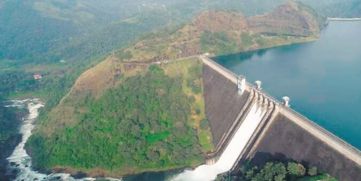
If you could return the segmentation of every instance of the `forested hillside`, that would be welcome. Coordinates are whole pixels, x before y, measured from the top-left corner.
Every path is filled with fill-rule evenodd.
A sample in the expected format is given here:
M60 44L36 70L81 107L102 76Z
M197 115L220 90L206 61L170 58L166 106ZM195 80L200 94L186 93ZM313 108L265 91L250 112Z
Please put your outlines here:
M204 105L202 97L201 73L202 67L200 61L191 59L177 62L162 66L154 65L149 66L126 65L127 69L118 69L123 73L113 80L119 82L112 88L106 90L96 98L83 92L73 92L63 101L58 109L51 112L51 120L46 120L39 125L40 131L29 140L30 147L29 152L33 155L35 167L42 168L65 169L69 172L75 172L80 170L91 175L111 175L116 176L147 171L154 171L198 165L204 162L203 154L212 150L211 136L207 121L205 120ZM52 122L55 118L58 122Z
M114 50L127 46L149 32L157 32L165 26L171 29L175 29L203 10L221 10L241 12L246 16L265 13L285 2L285 0L272 0L268 1L258 0L228 0L224 1L212 0L205 1L177 0L156 0L144 1L140 0L130 1L125 0L113 1L85 0L52 0L48 1L34 0L23 1L19 0L1 0L0 5L0 74L8 74L12 76L0 76L1 82L11 82L11 85L6 85L0 90L0 94L7 97L29 97L29 94L42 98L45 102L50 101L47 107L58 103L60 99L69 89L81 72L97 63ZM339 0L326 0L316 1L302 0L307 4L315 7L317 12L321 12L328 16L359 16L360 10L360 3L356 0L343 1ZM45 74L43 80L36 82L31 80L31 75L36 73ZM223 42L224 36L216 34L220 39L215 41ZM250 43L247 39L247 34L243 34L246 44ZM60 84L57 89L52 88Z
M143 33L157 29L157 27L172 24L176 25L186 21L194 15L203 10L208 9L213 9L230 10L242 12L246 15L262 14L272 9L285 2L285 0L272 0L268 1L256 0L228 0L220 2L215 0L208 1L172 0L174 1L158 0L153 0L144 2L139 0L131 1L122 0L118 1L78 0L56 0L46 1L34 0L26 1L16 0L8 1L2 0L0 7L0 59L36 61L37 62L67 60L71 61L88 59L93 56L108 52L115 48L119 48ZM337 0L325 0L317 1L303 0L301 1L315 8L318 12L327 16L345 17L360 16L360 2L356 0L349 0L345 1Z
M0 76L0 81L3 85L0 89L0 95L11 98L16 97L39 97L46 103L46 111L50 109L59 102L72 85L81 72L92 66L101 60L114 49L118 49L128 45L145 34L166 27L173 27L190 18L195 11L192 7L187 5L191 1L173 1L157 0L144 2L142 1L110 1L60 0L42 1L34 0L24 1L20 0L8 1L2 0L0 7ZM33 74L42 74L42 80L34 80Z
M321 0L317 1L311 0L302 0L302 2L303 2L310 5L320 13L326 15L324 16L333 17L361 17L361 1L357 0Z
M18 124L19 120L18 120L13 108L10 108L4 107L5 105L2 98L0 96L0 149L0 157L3 158L3 155L4 157L6 151L2 146L4 143L5 142L12 137L18 134Z
M12 1L4 1L0 13L1 22L0 27L0 59L19 60L42 63L45 61L57 62L61 60L74 61L85 60L94 56L111 51L112 49L120 47L145 32L155 30L159 26L172 23L177 23L182 19L186 19L188 16L176 16L182 13L188 13L186 8L175 9L173 5L183 3L175 1L147 1L147 3L140 3L143 1L107 1L99 3L99 1L70 0L60 1L43 1L33 0L27 1L16 0ZM170 16L162 16L167 13Z

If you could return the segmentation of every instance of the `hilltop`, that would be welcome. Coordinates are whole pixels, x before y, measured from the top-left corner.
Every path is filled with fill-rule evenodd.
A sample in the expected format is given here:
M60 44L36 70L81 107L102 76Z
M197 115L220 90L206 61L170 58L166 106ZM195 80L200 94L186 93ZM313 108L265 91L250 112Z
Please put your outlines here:
M247 17L239 13L220 11L206 11L201 13L188 24L179 29L174 32L169 33L165 33L161 36L157 35L138 42L135 45L116 53L118 58L124 61L135 61L150 62L189 56L207 52L218 55L264 48L292 43L309 41L317 39L325 19L318 15L311 9L302 4L290 1L286 4L276 8L273 12L258 16Z
M67 95L61 100L59 104L38 122L37 128L27 145L27 149L33 158L34 165L40 168L74 173L81 171L91 175L108 175L115 176L150 171L166 170L174 168L191 167L204 163L205 155L213 150L212 138L204 108L202 72L202 62L198 60L197 55L208 52L215 55L219 55L270 47L316 40L324 23L324 19L302 4L289 2L277 8L273 12L258 16L248 17L236 12L222 11L206 11L193 18L191 22L175 30L150 35L131 46L113 53L102 62L84 72L77 80Z

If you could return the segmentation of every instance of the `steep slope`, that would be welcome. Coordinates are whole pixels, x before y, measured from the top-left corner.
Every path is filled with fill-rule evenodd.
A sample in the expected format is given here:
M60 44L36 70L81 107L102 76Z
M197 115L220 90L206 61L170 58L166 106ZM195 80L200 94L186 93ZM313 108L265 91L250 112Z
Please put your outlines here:
M311 0L302 0L302 2L308 5L312 6L312 8L316 9L319 13L329 17L361 17L361 2L358 0L321 0L317 1Z
M56 109L49 114L50 118L39 125L39 132L31 138L31 153L37 166L61 170L65 169L70 172L75 173L79 170L93 175L110 175L114 176L147 171L153 171L197 165L203 162L203 153L212 150L211 138L204 111L204 103L202 97L201 65L199 60L189 59L160 66L156 65L118 64L118 76L102 78L93 76L95 72L102 74L104 69L109 71L109 64L114 64L113 60L109 59L95 68L94 72L87 72L83 74L92 78L94 83L98 80L110 83L112 87L102 92L84 92L75 87Z
M182 1L176 1L154 0L145 2L138 0L129 2L125 0L113 1L81 0L51 0L47 1L33 0L26 1L16 0L11 1L2 1L0 7L0 60L7 59L18 61L43 63L50 62L57 62L62 59L69 61L75 61L84 60L110 51L123 45L139 36L143 33L157 29L161 25L173 23L176 24L185 20L191 17L192 13L187 11ZM190 15L178 16L181 13ZM182 8L174 8L175 5ZM170 16L162 16L167 13Z
M304 5L290 1L286 4L280 6L270 14L252 17L248 19L250 29L255 33L259 33L273 35L296 36L312 36L318 34L323 25L319 22L326 21L311 9Z
M151 35L128 48L114 52L106 60L83 73L78 79L66 97L44 118L40 121L36 131L29 141L27 147L37 167L73 172L80 171L93 175L121 175L149 171L163 170L197 165L204 161L204 155L213 149L211 134L204 111L204 103L202 79L202 63L195 57L202 53L209 52L217 55L267 47L314 40L319 36L320 26L316 16L311 12L302 8L300 4L291 2L262 17L252 17L248 18L238 13L218 11L207 11L194 18L192 22L174 31L166 31L162 33ZM258 25L268 19L273 21L280 20L279 26L274 26L270 32L265 31L272 23L265 24L265 27ZM299 17L293 20L286 16ZM296 21L291 23L286 21Z

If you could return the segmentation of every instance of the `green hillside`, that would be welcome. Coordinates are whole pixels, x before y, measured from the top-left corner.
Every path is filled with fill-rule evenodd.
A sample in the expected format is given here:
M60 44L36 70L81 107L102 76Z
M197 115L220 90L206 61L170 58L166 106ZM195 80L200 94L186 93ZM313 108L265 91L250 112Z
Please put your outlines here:
M54 122L43 122L40 126L42 133L34 135L28 143L32 146L29 150L34 157L34 163L36 167L45 168L64 168L72 170L81 170L90 174L122 175L147 171L154 171L198 165L204 161L202 154L212 149L209 130L207 123L200 124L204 119L204 105L197 97L202 96L201 79L201 65L199 61L191 59L180 63L174 63L162 66L152 65L148 68L142 69L142 73L130 76L119 76L120 84L106 91L97 99L87 95L85 99L79 99L77 95L72 95L63 101L61 110L49 115L54 119L63 119L63 114L76 119L66 125L53 127ZM168 70L181 66L185 68L177 73ZM78 102L75 106L74 98ZM72 111L66 110L73 107Z
M204 1L178 0L156 0L146 1L136 0L130 2L126 0L112 1L82 0L51 0L47 1L33 0L24 1L20 0L1 0L0 5L0 74L15 75L17 76L0 76L0 82L11 82L11 85L6 85L0 89L0 95L7 97L25 97L34 96L42 98L45 102L50 101L46 105L49 109L61 99L70 88L80 73L102 60L105 56L113 51L128 46L150 32L158 32L166 26L173 30L187 22L195 15L205 10L220 10L241 12L246 16L265 13L285 2L285 0L272 0L268 1L258 0L232 0L220 1L216 0ZM302 0L320 12L328 16L336 16L347 17L360 15L360 3L356 0L343 1L339 0L326 0L316 1ZM31 76L35 73L45 74L43 80L36 82L31 80ZM258 38L253 41L263 42ZM247 41L247 34L243 35Z

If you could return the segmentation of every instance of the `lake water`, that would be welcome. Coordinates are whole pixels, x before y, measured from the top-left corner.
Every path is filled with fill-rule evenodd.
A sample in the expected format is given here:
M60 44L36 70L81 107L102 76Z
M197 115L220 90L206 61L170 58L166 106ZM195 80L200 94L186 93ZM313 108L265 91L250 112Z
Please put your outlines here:
M261 80L263 89L280 100L282 96L288 95L291 99L291 107L348 142L359 149L361 149L361 21L353 22L330 22L328 26L323 31L319 40L311 43L286 46L245 53L216 57L217 62L234 72L238 74L245 75L248 81L253 82L256 80Z

